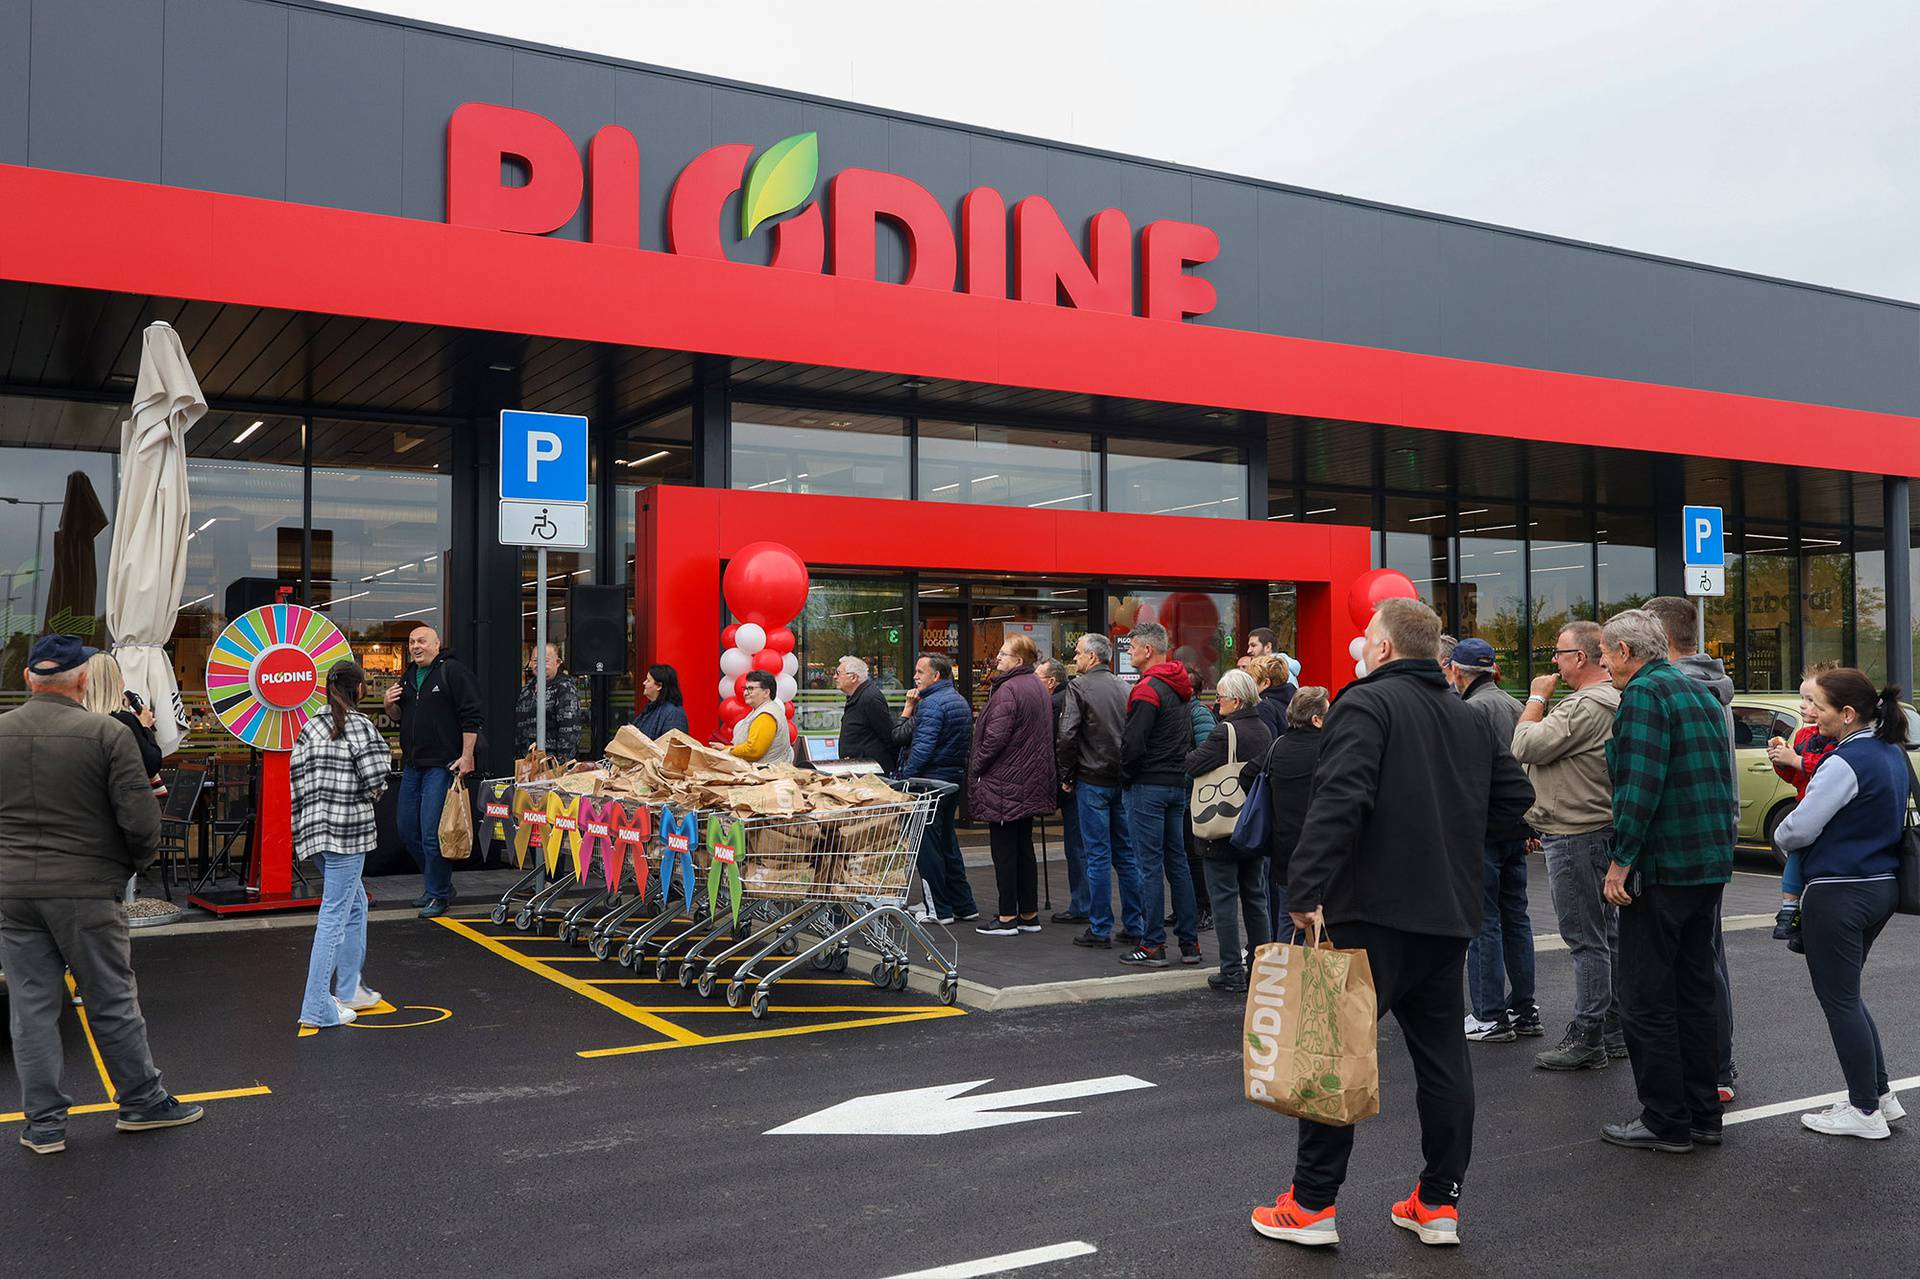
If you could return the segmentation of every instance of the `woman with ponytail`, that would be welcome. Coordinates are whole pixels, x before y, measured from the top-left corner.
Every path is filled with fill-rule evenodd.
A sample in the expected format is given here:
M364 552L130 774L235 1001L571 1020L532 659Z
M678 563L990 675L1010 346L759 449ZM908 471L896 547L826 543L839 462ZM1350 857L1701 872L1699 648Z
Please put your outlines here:
M1839 668L1812 674L1809 700L1818 732L1837 743L1810 779L1804 799L1778 827L1774 840L1779 851L1801 853L1800 934L1814 993L1822 1007L1847 1085L1847 1098L1826 1110L1801 1116L1804 1125L1815 1132L1872 1139L1886 1139L1890 1122L1904 1118L1904 1109L1892 1093L1877 1028L1861 994L1862 969L1873 944L1893 913L1898 897L1896 877L1912 775L1906 758L1907 722L1898 687L1878 689L1859 669Z
M316 1028L348 1024L362 1011L375 1007L382 997L360 982L365 955L368 900L361 879L365 857L377 843L374 802L385 789L392 764L391 750L371 721L356 709L365 694L365 673L353 662L344 662L331 669L326 680L327 710L307 722L295 743L291 763L295 853L299 857L319 860L324 886L300 1017L301 1026Z

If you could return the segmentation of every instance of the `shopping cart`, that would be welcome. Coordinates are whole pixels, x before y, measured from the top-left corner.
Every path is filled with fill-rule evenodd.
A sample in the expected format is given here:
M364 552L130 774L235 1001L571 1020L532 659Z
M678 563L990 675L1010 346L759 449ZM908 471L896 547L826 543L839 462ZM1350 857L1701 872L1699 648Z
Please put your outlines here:
M750 1011L756 1019L766 1017L777 982L803 966L828 967L857 939L878 956L868 975L876 988L906 989L914 942L940 974L939 996L948 1005L957 999L958 968L929 933L904 908L912 887L919 846L941 796L955 789L951 784L917 779L902 784L910 798L894 803L795 814L750 816L736 823L742 845L736 852L743 900L763 904L744 913L748 924L726 947L708 955L709 942L690 949L681 962L681 981L710 996L722 978L722 964L738 964L725 978L728 1005L739 1007L751 982ZM791 951L763 973L759 967L787 949Z

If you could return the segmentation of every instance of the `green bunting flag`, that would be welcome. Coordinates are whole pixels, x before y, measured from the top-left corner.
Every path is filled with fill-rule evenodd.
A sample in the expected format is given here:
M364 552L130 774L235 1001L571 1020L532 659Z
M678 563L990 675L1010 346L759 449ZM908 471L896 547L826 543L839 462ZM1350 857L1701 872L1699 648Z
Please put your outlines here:
M743 892L739 860L744 853L745 835L743 824L739 820L727 821L716 815L710 818L707 829L707 842L713 859L707 877L709 914L717 913L718 899L723 881L729 898L732 922L737 929Z

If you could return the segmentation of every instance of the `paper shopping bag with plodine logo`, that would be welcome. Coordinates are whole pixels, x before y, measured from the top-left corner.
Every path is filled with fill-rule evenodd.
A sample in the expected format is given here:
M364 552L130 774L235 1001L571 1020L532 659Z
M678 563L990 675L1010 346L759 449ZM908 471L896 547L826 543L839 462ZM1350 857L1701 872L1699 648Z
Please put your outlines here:
M1243 1028L1243 1080L1246 1099L1280 1113L1335 1126L1352 1125L1379 1112L1376 993L1366 952L1337 949L1317 932L1312 945L1267 944L1258 948L1252 968Z

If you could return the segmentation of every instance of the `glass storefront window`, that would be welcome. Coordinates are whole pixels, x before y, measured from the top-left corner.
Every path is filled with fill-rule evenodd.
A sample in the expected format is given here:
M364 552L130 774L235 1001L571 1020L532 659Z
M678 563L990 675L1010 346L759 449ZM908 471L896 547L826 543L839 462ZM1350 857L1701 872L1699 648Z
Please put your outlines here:
M1268 627L1274 631L1276 641L1283 650L1298 657L1298 587L1292 582L1276 582L1271 585L1268 597ZM1243 636L1240 640L1241 652L1245 650L1245 641Z
M1747 664L1743 662L1743 647L1738 641L1741 604L1745 586L1745 556L1730 549L1727 554L1726 579L1726 595L1719 597L1710 597L1705 600L1706 632L1703 645L1706 654L1720 659L1738 689L1752 689Z
M1527 683L1529 632L1524 614L1525 601L1524 544L1516 514L1511 507L1469 506L1458 511L1459 535L1457 540L1459 605L1457 615L1460 638L1476 637L1486 640L1494 649L1503 687L1522 688Z
M1197 590L1142 587L1123 589L1108 596L1109 632L1116 645L1115 671L1130 682L1136 677L1120 641L1137 624L1156 621L1167 629L1173 657L1193 667L1200 677L1200 690L1210 702L1220 673L1235 667L1239 655L1229 638L1238 639L1244 635L1237 595Z
M1389 489L1429 492L1443 492L1449 489L1453 437L1444 433L1395 427L1376 428L1381 433L1384 463L1384 486Z
M1528 553L1531 597L1532 673L1536 675L1554 671L1550 653L1561 630L1573 620L1593 620L1593 519L1587 511L1538 506L1529 508Z
M797 719L803 735L837 737L845 699L834 683L839 659L852 655L866 662L896 716L904 705L905 692L912 687L913 654L909 642L907 585L899 579L831 578L813 580L802 615L793 625L798 663ZM689 696L718 696L718 667L690 684Z
M1302 523L1340 524L1373 530L1375 526L1375 500L1367 494L1315 491L1308 491L1301 495L1298 519ZM1373 567L1381 566L1377 545L1373 559Z
M977 709L986 705L998 651L1010 633L1023 633L1033 640L1041 659L1058 658L1070 667L1073 647L1088 628L1087 586L1061 582L1010 581L975 581L971 587L971 648L967 664L972 702ZM923 617L927 616L923 599Z
M636 495L644 488L662 484L690 485L694 483L693 417L691 408L680 408L617 432L613 447L613 478L615 579L625 587L629 664L634 663L635 541ZM633 719L637 689L644 675L644 669L630 671L610 681L611 725L615 729Z
M1123 512L1237 519L1246 517L1247 470L1237 449L1137 440L1108 440L1109 510Z
M904 499L909 496L907 439L902 418L752 405L736 405L732 416L731 483L734 489Z
M1878 686L1888 679L1887 595L1885 538L1879 528L1855 530L1853 612L1855 635L1856 663Z
M1596 515L1595 526L1599 596L1598 620L1603 621L1616 612L1640 606L1657 594L1655 535L1653 517L1642 513L1603 509Z
M918 495L922 500L1072 510L1096 510L1100 507L1098 472L1090 435L924 420L918 424Z
M1800 585L1803 667L1827 660L1853 664L1855 611L1863 622L1872 601L1855 595L1854 560L1846 530L1805 529L1801 536ZM1797 687L1801 670L1787 671L1792 683L1782 687ZM1868 655L1864 645L1859 650L1862 660Z
M1443 499L1388 496L1385 501L1385 511L1377 558L1380 566L1401 571L1412 581L1420 597L1446 620L1450 606L1449 504Z
M1795 561L1785 527L1767 528L1748 525L1743 531L1746 599L1746 628L1741 686L1753 691L1790 691L1798 686L1798 672L1795 668L1795 631L1799 612L1795 580Z

